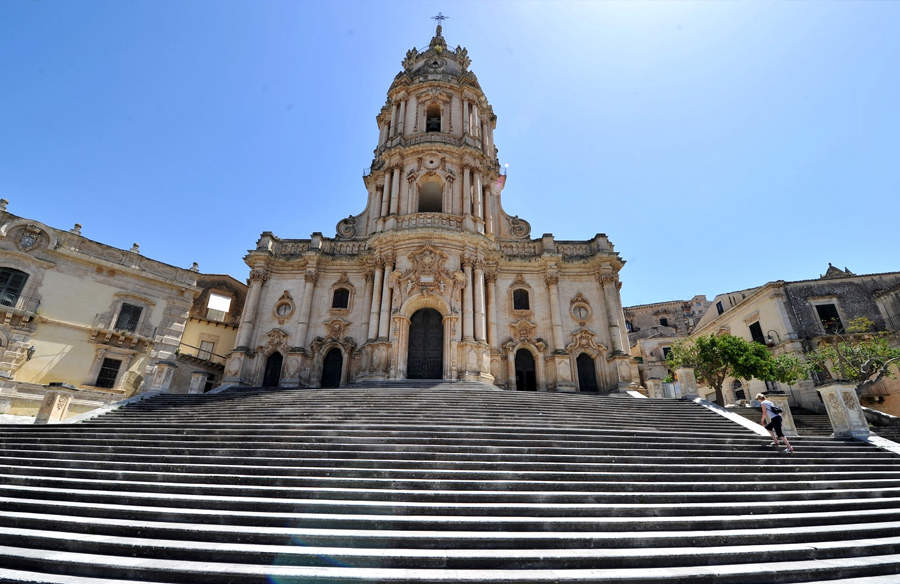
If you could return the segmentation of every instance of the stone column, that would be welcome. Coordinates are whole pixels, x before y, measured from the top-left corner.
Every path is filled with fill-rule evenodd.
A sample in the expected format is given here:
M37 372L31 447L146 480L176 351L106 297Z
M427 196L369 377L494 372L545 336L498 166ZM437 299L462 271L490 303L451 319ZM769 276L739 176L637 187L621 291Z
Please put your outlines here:
M833 383L815 388L822 398L834 431L834 437L851 437L861 439L867 438L870 434L867 421L859 403L855 385L840 383Z
M620 330L616 298L617 294L615 274L605 273L600 276L600 280L604 294L607 313L608 328L614 354L624 352Z
M71 392L59 390L51 390L46 392L38 413L33 424L47 424L53 422L58 422L65 419L74 394Z
M463 215L471 215L472 211L471 196L471 168L467 166L463 168Z
M382 283L382 291L380 311L380 317L378 333L379 338L388 338L390 323L391 299L390 275L393 270L393 256L387 256L384 263Z
M463 134L470 134L470 122L469 118L470 114L470 105L468 100L463 100Z
M405 127L406 105L406 99L400 102L399 109L398 134L403 135L405 134Z
M484 153L487 154L488 152L488 144L486 126L486 124L483 120L481 124L482 148Z
M490 187L484 185L482 196L483 196L484 204L483 208L484 210L485 233L489 235L493 235L493 211L491 203L490 191Z
M372 296L374 273L372 270L367 270L364 275L365 279L365 286L363 296L364 305L363 314L370 313L372 305ZM364 340L369 339L368 334L371 324L371 314L370 316L370 320L363 323L363 331L361 337Z
M380 217L385 217L388 215L390 202L391 192L390 186L391 186L392 169L388 169L385 173L384 178L384 185L382 191L382 195Z
M454 215L459 214L460 204L460 194L459 190L460 186L459 181L456 180L454 176L448 174L447 179L449 183L450 195L450 202L449 213Z
M463 267L466 279L466 285L465 289L461 291L463 298L463 340L472 340L474 324L473 319L473 282L472 265L473 263L471 258L463 258Z
M474 213L476 217L483 220L484 219L483 200L483 193L481 172L476 170L474 178L474 195L475 209Z
M483 265L480 261L475 264L474 275L474 338L478 341L485 341L485 330L486 326L485 313L485 282Z
M249 276L250 284L240 322L237 338L236 348L248 348L252 338L253 329L262 287L267 278L267 270L263 267L259 266L252 269Z
M546 277L546 283L549 289L550 295L550 310L554 344L554 351L563 351L565 348L562 326L562 320L559 302L559 298L557 286L559 278L555 270L549 273Z
M297 347L307 347L307 340L313 292L318 278L317 272L310 270L304 274L305 285L303 297L299 312L299 316L296 339Z
M202 394L206 384L209 373L206 371L198 370L192 372L192 375L190 384L188 394Z
M377 339L378 335L378 329L380 312L383 274L383 267L384 263L382 258L377 258L374 274L374 282L372 287L371 298L370 318L368 328L369 339Z
M389 132L389 137L393 137L396 133L397 117L396 113L397 111L397 104L393 102L391 110L391 116Z
M399 211L399 201L400 181L400 177L402 170L399 166L393 169L393 177L391 185L390 214L397 215Z
M382 122L379 126L379 146L383 145L387 138L387 131L388 127L386 123Z
M487 335L487 343L493 347L499 348L498 339L497 337L498 333L497 325L498 321L498 309L496 300L497 296L496 287L497 275L496 271L485 272L488 320Z

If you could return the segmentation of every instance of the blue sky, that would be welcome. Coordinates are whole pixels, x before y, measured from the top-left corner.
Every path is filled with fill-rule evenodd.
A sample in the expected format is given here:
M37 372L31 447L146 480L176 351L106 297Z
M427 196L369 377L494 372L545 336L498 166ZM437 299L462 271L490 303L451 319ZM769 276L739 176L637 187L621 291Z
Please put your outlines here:
M443 11L447 43L468 47L473 69L498 117L495 139L501 163L510 165L503 209L530 221L534 238L545 232L570 241L606 232L627 263L621 274L625 305L713 295L771 281L816 278L830 262L858 273L899 271L900 155L900 2L365 2L4 0L0 5L0 197L10 200L9 211L65 230L81 222L84 236L126 249L137 241L146 256L186 268L196 260L203 272L247 277L242 257L265 229L285 238L306 238L316 230L333 237L338 220L362 211L366 199L361 170L370 165L377 138L375 116L408 48L426 46L433 33L432 16Z

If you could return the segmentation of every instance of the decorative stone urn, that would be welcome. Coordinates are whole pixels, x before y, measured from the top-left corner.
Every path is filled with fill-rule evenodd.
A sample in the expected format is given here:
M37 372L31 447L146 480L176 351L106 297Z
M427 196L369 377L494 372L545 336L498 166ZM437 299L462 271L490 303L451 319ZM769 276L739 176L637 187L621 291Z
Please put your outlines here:
M856 386L848 383L837 382L816 388L820 394L824 403L836 437L851 437L865 439L870 435L869 427L856 393Z

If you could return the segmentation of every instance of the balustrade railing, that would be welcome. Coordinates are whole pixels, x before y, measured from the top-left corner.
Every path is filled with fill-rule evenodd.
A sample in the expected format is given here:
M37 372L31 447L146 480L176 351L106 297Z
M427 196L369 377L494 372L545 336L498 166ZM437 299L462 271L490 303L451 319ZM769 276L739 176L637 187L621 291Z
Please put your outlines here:
M418 213L416 214L401 216L398 220L399 228L436 227L462 229L462 217L440 213Z
M501 252L510 256L539 256L542 252L542 247L539 243L529 242L509 242L509 243L500 243Z

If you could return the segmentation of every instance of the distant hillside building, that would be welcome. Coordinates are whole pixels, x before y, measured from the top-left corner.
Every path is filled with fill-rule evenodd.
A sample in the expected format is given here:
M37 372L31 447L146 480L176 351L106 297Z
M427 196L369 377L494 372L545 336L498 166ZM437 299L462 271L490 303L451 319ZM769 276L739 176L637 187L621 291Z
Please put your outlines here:
M690 334L711 305L704 295L697 295L686 301L679 300L625 307L624 312L631 354L639 361L640 384L647 388L647 380L664 380L669 374L666 362L666 357L673 342Z
M374 161L365 173L366 209L338 222L334 239L315 232L310 239L285 239L265 231L245 260L250 268L250 285L236 346L226 365L225 384L336 387L364 380L405 379L475 380L525 390L608 391L637 382L637 373L630 356L619 292L619 272L624 263L603 233L587 241L558 241L550 234L532 240L529 222L504 212L500 198L507 179L499 163L493 135L497 119L470 67L466 48L449 48L439 28L427 48L409 50L376 118L378 132Z

